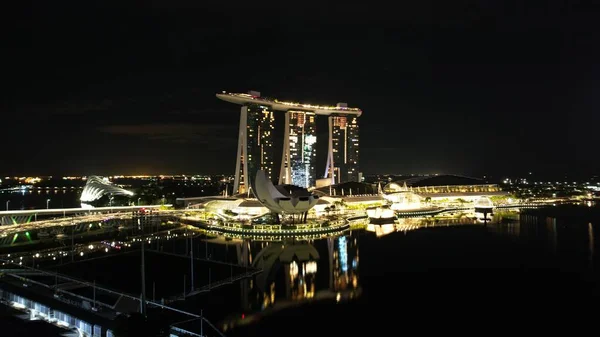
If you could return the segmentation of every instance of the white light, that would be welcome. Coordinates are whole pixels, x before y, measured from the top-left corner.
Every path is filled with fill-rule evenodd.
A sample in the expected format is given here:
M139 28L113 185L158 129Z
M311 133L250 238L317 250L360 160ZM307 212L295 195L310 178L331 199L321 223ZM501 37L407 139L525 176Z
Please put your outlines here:
M110 250L107 248L105 248L105 252L108 252Z
M14 302L12 302L12 306L16 308L23 309L27 308L26 307L26 306L20 303Z
M310 261L306 263L305 269L306 273L316 273L317 269L317 265L315 261Z
M68 323L64 321L59 321L61 320L57 321L57 324L63 326L68 327L70 326L69 323Z
M80 256L83 256L84 254L84 252L82 252L81 251Z

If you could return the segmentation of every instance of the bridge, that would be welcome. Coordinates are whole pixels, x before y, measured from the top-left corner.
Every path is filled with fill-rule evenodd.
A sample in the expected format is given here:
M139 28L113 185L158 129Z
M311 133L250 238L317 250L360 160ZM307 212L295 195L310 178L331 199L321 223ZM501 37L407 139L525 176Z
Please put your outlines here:
M36 238L37 231L37 238L42 238L41 235L58 234L66 234L71 235L75 233L79 234L91 231L99 230L104 224L109 228L115 225L115 221L130 220L132 216L131 212L146 208L147 209L156 209L161 206L156 205L145 206L109 207L87 209L87 208L50 209L19 211L6 211L0 212L0 218L6 220L10 220L9 224L0 226L0 246L10 246L17 245L24 242L30 242ZM37 219L37 212L47 215L62 215L61 217L57 217L44 220L34 221L32 219ZM24 219L27 221L18 222ZM168 210L163 212L170 213ZM64 231L69 228L67 232Z
M31 319L45 320L51 323L58 323L66 327L76 329L80 336L113 336L112 332L108 325L122 312L137 312L141 306L141 299L139 295L118 291L90 282L54 272L29 267L22 265L15 265L6 260L0 260L11 267L0 269L2 277L0 281L6 289L0 295L0 300L11 305L15 309L27 311ZM225 337L223 333L201 314L200 315L173 307L158 302L145 299L145 304L150 307L161 308L167 311L172 315L169 324L170 336L206 336L203 331L199 334L188 329L182 329L179 325L190 320L198 320L206 325L211 335ZM77 292L76 289L88 288L90 292Z
M38 216L59 216L66 217L67 215L82 216L97 214L105 214L122 212L137 211L144 209L158 209L161 207L169 207L173 205L166 205L127 206L104 207L92 208L66 208L44 209L20 210L0 211L0 225L7 225L24 224L36 221Z

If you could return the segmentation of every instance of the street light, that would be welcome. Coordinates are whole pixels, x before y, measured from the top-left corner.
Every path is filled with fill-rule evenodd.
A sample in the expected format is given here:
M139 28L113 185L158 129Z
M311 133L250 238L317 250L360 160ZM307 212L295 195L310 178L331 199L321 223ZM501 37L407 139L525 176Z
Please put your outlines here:
M8 211L9 210L9 206L10 200L7 200L6 203L6 210Z
M162 195L162 205L166 204L165 203L165 195Z
M47 199L46 203L47 205L47 207L45 208L49 209L49 203L51 199Z
M115 198L111 196L109 200L109 207L112 207L112 200Z
M141 198L139 198L137 199L138 203L138 206L140 206L140 202Z

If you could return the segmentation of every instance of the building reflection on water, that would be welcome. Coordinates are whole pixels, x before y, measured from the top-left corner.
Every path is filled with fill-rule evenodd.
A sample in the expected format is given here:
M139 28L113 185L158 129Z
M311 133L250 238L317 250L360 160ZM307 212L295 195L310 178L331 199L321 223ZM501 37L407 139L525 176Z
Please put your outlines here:
M556 254L565 255L578 255L593 265L595 253L595 236L593 223L583 218L564 218L540 215L521 214L519 221L513 224L512 234L524 240L532 241L537 240L544 242L549 250Z
M359 261L358 236L341 236L336 238L329 238L327 241L328 244L330 272L330 284L329 289L336 292L336 300L340 301L343 291L345 296L349 295L351 297L359 286L359 277L358 273Z
M565 261L563 266L564 270L576 270L597 273L596 244L597 231L594 231L594 223L584 217L578 216L550 216L542 212L530 214L526 213L520 213L517 218L512 221L496 221L488 228L500 234L510 236L528 244L543 249Z
M262 317L286 308L297 306L313 301L328 301L332 303L350 300L361 294L359 244L361 229L340 236L314 240L273 242L245 240L236 241L238 264L264 270L253 279L242 282L240 286L242 295L240 309L223 322L221 328L227 330L237 325L249 324ZM482 230L515 238L526 241L528 245L542 245L561 256L576 269L582 267L589 270L597 269L595 255L596 236L598 231L594 231L594 225L588 221L584 223L544 216L536 216L520 213L502 213L494 214L490 223L482 223L469 214L452 218L401 218L389 223L367 224L366 235L374 235L378 237L394 237L393 233L407 233L416 229L462 226L479 226Z
M366 226L366 231L375 233L377 237L385 236L395 232L406 232L422 228L455 226L464 225L471 225L477 223L477 221L470 218L462 217L460 218L434 219L430 218L401 218L387 224L375 224L371 223Z
M236 245L239 264L264 270L253 279L241 282L241 312L233 315L222 324L225 329L254 320L282 309L299 305L312 301L327 301L338 302L350 300L360 295L361 291L359 275L359 238L356 232L348 232L341 236L309 241L260 242L245 240Z
M554 254L574 256L580 261L585 260L592 268L594 265L595 247L596 241L593 223L582 219L553 217L541 214L512 213L512 215L502 214L495 215L486 227L490 231L517 238L524 241L541 243ZM406 232L422 228L459 226L481 224L479 220L473 220L471 215L464 217L439 219L431 218L402 218L388 224L368 224L366 231L374 233L378 238L397 232Z

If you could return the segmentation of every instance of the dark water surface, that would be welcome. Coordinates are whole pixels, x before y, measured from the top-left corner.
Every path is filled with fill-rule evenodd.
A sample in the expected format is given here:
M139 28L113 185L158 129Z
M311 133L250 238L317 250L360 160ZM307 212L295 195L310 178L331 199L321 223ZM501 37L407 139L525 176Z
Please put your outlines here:
M203 314L229 337L240 336L337 335L463 334L592 334L599 313L600 277L597 252L600 232L598 216L575 209L557 213L557 208L548 213L542 211L496 219L490 224L460 224L459 220L436 222L435 226L377 236L375 232L357 230L339 237L308 241L263 242L246 240L227 240L223 237L199 238L193 240L194 257L239 264L264 270L253 279L222 286L172 305L179 308ZM183 291L182 275L189 274L189 264L184 260L180 266L170 261L151 264L146 281L158 283L158 296ZM199 264L196 268L195 286L199 287L228 276L229 266L221 276L215 266L206 278L206 270ZM186 255L189 240L159 241L160 251ZM104 263L110 271L113 267L114 283L126 276L126 269L118 273L108 258ZM130 273L138 275L138 259L133 260ZM177 285L168 288L164 278ZM422 225L414 218L413 228Z
M81 189L51 189L47 190L37 190L33 191L25 190L22 192L14 192L4 191L0 192L0 210L4 211L7 210L7 205L9 210L46 209L47 205L50 208L76 208L81 207L81 203L79 200L81 193Z
M228 336L324 335L328 334L369 335L375 334L396 335L408 333L447 333L470 334L521 333L530 332L541 333L565 331L571 334L593 325L598 314L599 284L596 250L598 235L593 223L577 219L562 220L554 218L523 216L520 223L458 226L422 229L406 232L398 232L377 238L372 232L353 233L358 240L360 263L357 272L362 293L359 297L346 303L338 303L334 300L313 301L303 305L273 312L250 324L236 327L226 332Z

